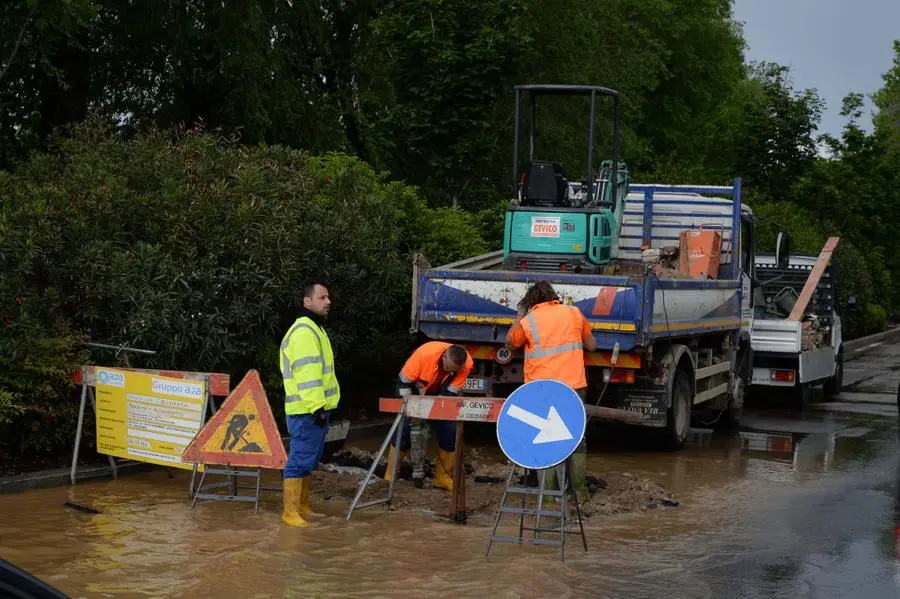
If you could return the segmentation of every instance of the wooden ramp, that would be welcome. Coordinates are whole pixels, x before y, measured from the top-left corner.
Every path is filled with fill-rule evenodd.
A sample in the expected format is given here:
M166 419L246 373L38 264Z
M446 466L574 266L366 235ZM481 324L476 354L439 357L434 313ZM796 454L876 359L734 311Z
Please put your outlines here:
M839 237L831 237L827 241L806 281L804 286L787 320L799 321L802 318L807 306L813 295L823 274L831 259L834 251L837 246L840 239Z

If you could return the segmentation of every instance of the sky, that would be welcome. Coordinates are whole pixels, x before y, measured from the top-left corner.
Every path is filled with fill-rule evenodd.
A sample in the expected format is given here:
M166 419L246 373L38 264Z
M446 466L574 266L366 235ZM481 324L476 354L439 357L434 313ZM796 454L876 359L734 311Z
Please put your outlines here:
M776 62L790 67L794 89L816 88L826 103L819 131L839 136L845 120L840 115L841 102L846 93L855 92L871 95L883 85L882 74L892 67L893 59L893 39L900 39L900 0L734 0L734 15L736 20L743 23L744 36L748 45L747 60ZM871 131L871 113L867 111L860 124ZM866 101L870 111L872 102Z

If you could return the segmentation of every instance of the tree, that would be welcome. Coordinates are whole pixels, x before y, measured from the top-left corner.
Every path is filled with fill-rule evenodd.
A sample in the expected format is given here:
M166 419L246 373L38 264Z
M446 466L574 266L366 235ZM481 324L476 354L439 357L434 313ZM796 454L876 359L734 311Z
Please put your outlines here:
M82 120L86 114L87 104L90 97L90 49L89 36L97 21L98 3L90 0L7 0L0 9L0 30L11 33L0 40L0 152L0 168L20 157L31 148L40 147L55 127Z
M736 170L746 177L748 183L772 199L783 198L790 193L793 184L803 176L817 156L816 131L824 105L815 90L794 91L787 67L769 63L751 65L751 84L745 89L744 104L745 110L743 134L739 140L742 148L737 157Z
M466 195L480 196L476 191L498 175L491 160L497 156L504 128L499 125L512 110L507 100L510 88L524 58L530 54L532 25L523 0L394 0L386 5L373 25L373 51L381 59L371 67L378 68L387 83L383 100L369 116L378 148L377 163L396 175L421 186L433 204L478 205L478 201L467 202Z
M876 131L890 139L895 150L900 148L900 40L895 40L893 46L895 54L892 67L883 76L884 86L874 94L873 100L879 111L875 118Z

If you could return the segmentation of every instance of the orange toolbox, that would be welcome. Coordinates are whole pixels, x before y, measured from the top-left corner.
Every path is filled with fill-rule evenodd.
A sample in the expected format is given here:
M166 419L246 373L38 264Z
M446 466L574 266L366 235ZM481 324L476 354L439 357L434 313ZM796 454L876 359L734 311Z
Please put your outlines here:
M714 230L693 229L680 233L680 272L693 278L709 278L716 279L718 275L722 237L721 232Z

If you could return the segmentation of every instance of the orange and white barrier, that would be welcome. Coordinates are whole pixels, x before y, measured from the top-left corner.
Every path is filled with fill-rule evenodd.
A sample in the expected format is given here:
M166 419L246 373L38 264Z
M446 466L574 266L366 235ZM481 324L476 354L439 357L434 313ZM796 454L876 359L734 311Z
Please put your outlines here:
M505 399L501 398L482 397L453 397L419 396L408 396L405 416L425 420L439 420L485 422L496 422ZM639 424L643 421L639 413L606 407L585 404L585 409L588 415L593 418ZM397 398L379 398L379 410L388 413L399 413L404 400Z
M418 419L433 420L465 421L484 422L496 422L500 411L505 400L501 398L417 396L409 396L407 400L406 416ZM390 413L398 413L402 406L403 400L396 398L379 398L379 411Z

